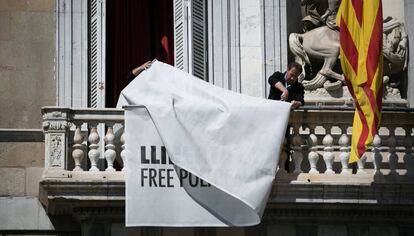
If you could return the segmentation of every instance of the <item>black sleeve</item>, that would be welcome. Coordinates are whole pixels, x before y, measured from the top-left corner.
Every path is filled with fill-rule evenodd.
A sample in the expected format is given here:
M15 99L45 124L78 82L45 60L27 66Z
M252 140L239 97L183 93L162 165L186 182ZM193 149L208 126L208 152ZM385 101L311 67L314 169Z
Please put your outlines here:
M280 74L282 73L278 72L273 73L268 79L268 83L271 84L269 85L273 87L277 82L280 82Z
M297 83L297 87L294 99L292 100L300 101L302 104L303 107L305 105L304 98L304 88L302 84L301 83Z
M127 76L127 81L131 81L137 76L133 74L131 70Z

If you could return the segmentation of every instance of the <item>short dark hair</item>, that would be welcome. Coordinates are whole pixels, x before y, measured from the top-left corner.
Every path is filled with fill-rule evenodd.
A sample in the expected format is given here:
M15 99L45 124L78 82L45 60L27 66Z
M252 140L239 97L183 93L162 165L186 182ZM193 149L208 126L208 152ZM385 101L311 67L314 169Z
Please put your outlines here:
M292 69L290 68L296 68L294 69L298 70L299 73L302 73L302 65L294 61L292 63L291 61L288 65L288 70Z

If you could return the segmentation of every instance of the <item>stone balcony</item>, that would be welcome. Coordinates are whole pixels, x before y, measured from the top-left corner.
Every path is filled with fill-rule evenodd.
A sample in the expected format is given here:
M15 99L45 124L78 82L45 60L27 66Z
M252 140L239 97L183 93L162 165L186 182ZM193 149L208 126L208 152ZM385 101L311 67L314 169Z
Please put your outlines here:
M367 217L374 222L385 222L391 219L398 223L414 222L414 167L413 142L414 114L412 110L403 109L385 110L382 115L381 127L372 146L356 164L348 165L350 140L352 133L353 110L345 109L327 109L321 110L316 107L293 111L290 117L290 135L281 154L278 171L265 213L264 222L285 222L339 221L356 222ZM124 222L124 202L125 186L122 161L125 141L123 137L123 111L115 109L74 109L54 107L46 107L42 109L45 140L45 168L40 185L39 198L50 215L71 215L80 220L101 219Z

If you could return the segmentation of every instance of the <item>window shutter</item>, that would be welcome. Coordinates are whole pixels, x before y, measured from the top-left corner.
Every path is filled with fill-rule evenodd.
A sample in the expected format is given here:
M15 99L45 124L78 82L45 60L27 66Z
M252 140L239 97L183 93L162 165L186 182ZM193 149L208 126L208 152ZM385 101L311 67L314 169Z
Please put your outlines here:
M174 0L174 43L175 67L188 72L188 26L187 28L188 22L188 15L186 3L186 0Z
M89 89L90 99L90 107L95 108L101 108L105 107L105 38L105 0L90 0L89 3L89 61L89 73L90 85Z
M206 19L207 14L206 9L206 0L174 0L174 37L175 59L175 66L180 69L186 71L195 76L205 80L207 79L207 50Z
M206 64L207 62L207 54L206 25L206 4L205 0L192 0L191 16L192 16L191 26L192 40L192 57L190 61L192 63L191 68L192 66L192 73L193 75L202 79L207 80L207 72L206 74L207 68Z

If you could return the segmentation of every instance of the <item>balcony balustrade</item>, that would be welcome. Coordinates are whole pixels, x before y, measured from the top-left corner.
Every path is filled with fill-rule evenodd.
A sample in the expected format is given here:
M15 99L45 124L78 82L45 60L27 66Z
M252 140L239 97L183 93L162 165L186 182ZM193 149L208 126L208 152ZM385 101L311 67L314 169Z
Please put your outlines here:
M284 143L280 158L278 171L265 215L271 218L287 210L283 206L292 209L292 203L296 204L293 208L300 206L300 203L385 204L394 205L390 210L402 209L407 205L414 205L414 168L413 141L414 113L410 110L386 110L382 112L381 126L372 146L357 163L348 164L352 130L353 110L325 109L307 108L292 111L289 120L289 134ZM59 214L58 210L66 213L75 211L74 200L80 207L87 207L91 200L97 206L110 203L123 213L124 185L123 165L125 142L123 132L124 110L112 109L74 109L54 107L46 107L42 109L45 140L45 170L40 188L43 196L42 201L50 213ZM82 200L88 200L88 204L82 205Z

